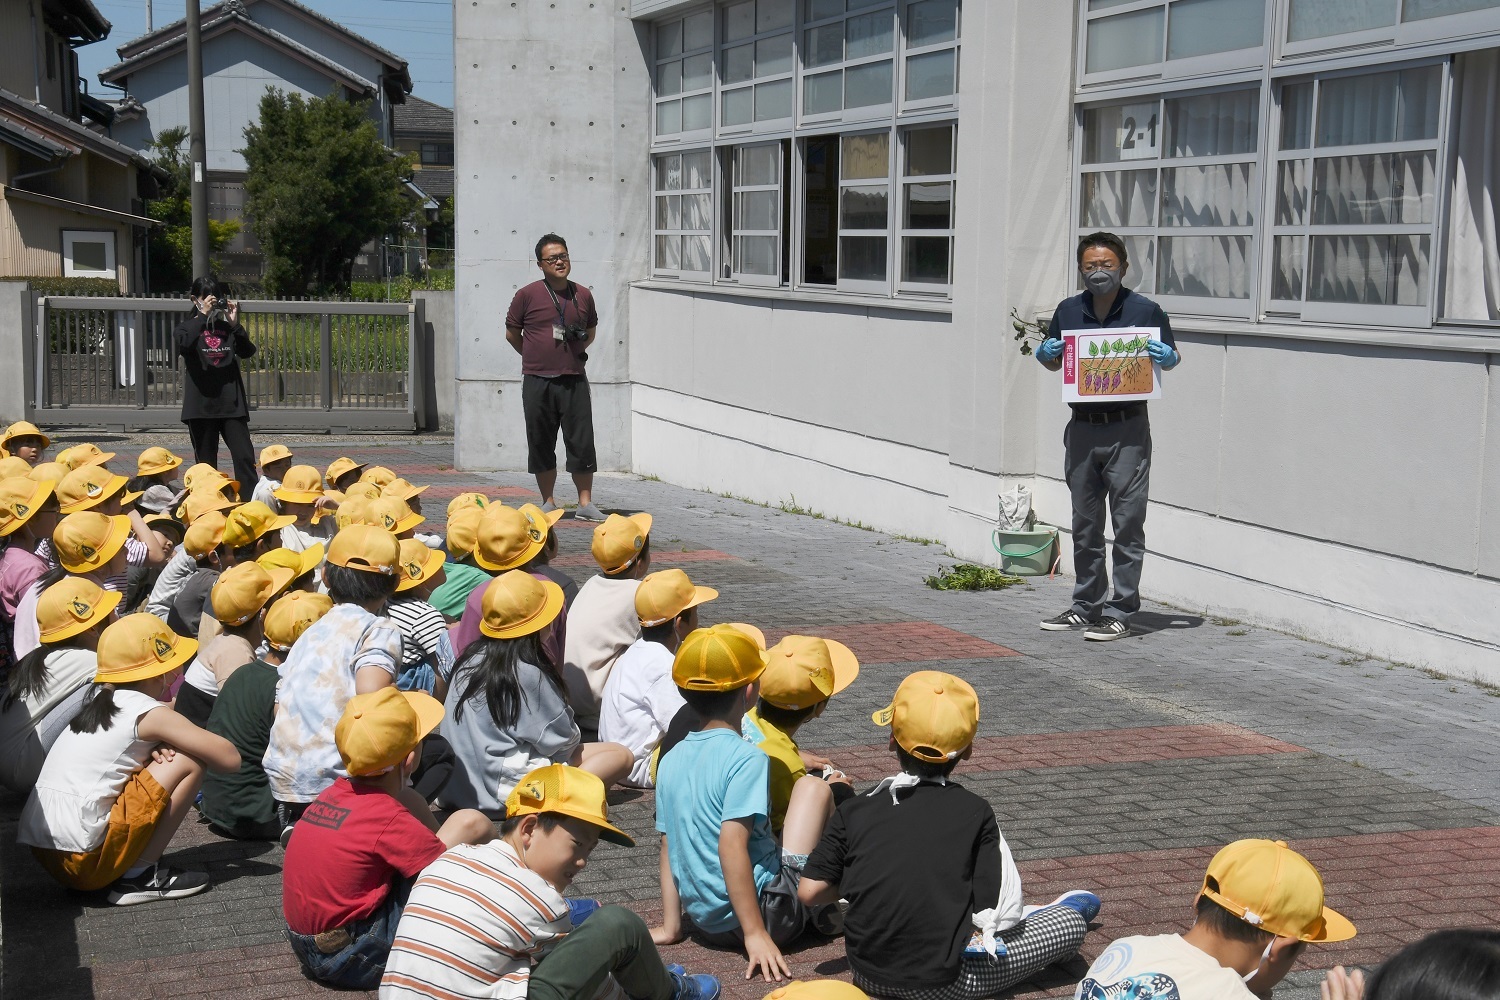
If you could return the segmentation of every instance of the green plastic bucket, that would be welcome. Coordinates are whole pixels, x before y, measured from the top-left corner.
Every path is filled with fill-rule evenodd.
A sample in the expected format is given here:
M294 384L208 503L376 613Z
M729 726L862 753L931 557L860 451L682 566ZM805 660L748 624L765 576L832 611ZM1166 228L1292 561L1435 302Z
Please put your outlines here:
M1024 576L1035 576L1046 575L1052 569L1058 532L1056 526L1038 525L1028 531L1007 531L998 529L994 532L992 543L1001 557L1001 567L1004 572Z

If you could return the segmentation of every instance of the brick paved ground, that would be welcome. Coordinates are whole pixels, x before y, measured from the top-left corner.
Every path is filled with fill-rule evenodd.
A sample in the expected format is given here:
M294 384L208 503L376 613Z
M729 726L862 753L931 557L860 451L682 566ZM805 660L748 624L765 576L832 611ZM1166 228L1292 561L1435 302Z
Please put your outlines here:
M1147 634L1100 648L1069 634L1039 632L1035 621L1066 606L1070 582L1041 580L997 594L938 593L920 582L945 560L939 548L630 477L600 477L601 505L654 513L653 558L723 592L705 611L704 621L751 620L774 638L791 630L816 632L850 643L865 664L861 677L803 736L861 781L892 769L869 713L887 702L900 678L919 664L956 671L979 689L983 710L979 744L961 779L992 802L1019 862L1031 902L1080 885L1100 892L1105 908L1084 952L1092 958L1115 936L1182 927L1202 868L1218 844L1243 836L1286 837L1325 872L1331 903L1354 918L1362 934L1347 944L1311 950L1277 996L1316 998L1319 970L1338 962L1368 963L1435 927L1492 923L1500 893L1500 699L1485 690L1234 622L1151 606L1140 617ZM181 830L169 858L212 871L214 888L189 900L119 911L59 890L13 842L18 801L0 802L0 873L5 989L11 997L162 998L196 996L275 998L325 992L302 978L280 934L280 848L222 841L196 825ZM613 795L617 820L642 841L635 849L602 846L575 891L659 915L651 794ZM446 445L348 444L418 482L430 482L428 513L441 518L448 497L473 484L514 503L534 496L525 476L455 476ZM669 959L726 976L732 998L760 997L767 990L739 982L742 960L689 943L666 950ZM798 976L848 976L841 942L813 939L789 956ZM589 525L562 521L563 566L585 578ZM1085 966L1081 960L1028 984L1018 996L1067 996ZM340 450L322 441L298 445L298 454L323 466Z

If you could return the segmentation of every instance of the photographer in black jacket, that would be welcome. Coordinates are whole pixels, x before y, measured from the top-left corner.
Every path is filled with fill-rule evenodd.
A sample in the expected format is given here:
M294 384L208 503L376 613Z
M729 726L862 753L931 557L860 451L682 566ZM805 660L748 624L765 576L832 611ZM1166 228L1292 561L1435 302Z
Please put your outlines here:
M255 455L248 427L248 404L238 359L252 357L257 351L246 330L238 323L238 303L228 299L228 292L213 277L199 277L190 288L193 313L174 330L174 341L186 373L181 420L187 424L196 462L217 467L219 437L228 447L233 461L234 477L241 485L242 496L247 496L257 480Z

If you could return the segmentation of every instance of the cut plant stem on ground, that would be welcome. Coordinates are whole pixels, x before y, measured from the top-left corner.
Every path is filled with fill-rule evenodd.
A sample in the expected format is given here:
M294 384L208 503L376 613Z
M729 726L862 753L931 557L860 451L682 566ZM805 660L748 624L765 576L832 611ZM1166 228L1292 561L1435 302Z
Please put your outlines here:
M1024 583L1023 578L1006 574L998 569L971 564L957 564L951 567L940 567L937 575L925 577L924 582L929 588L940 590L961 590L966 591L999 590Z

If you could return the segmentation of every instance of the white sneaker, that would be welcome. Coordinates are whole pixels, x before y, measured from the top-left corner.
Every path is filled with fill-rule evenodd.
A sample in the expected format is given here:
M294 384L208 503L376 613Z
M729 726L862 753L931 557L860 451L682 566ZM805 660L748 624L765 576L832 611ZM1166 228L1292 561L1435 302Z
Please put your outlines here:
M121 877L110 886L108 897L109 902L115 905L126 906L194 895L209 887L208 875L203 872L172 869L156 864L140 875L133 878Z

